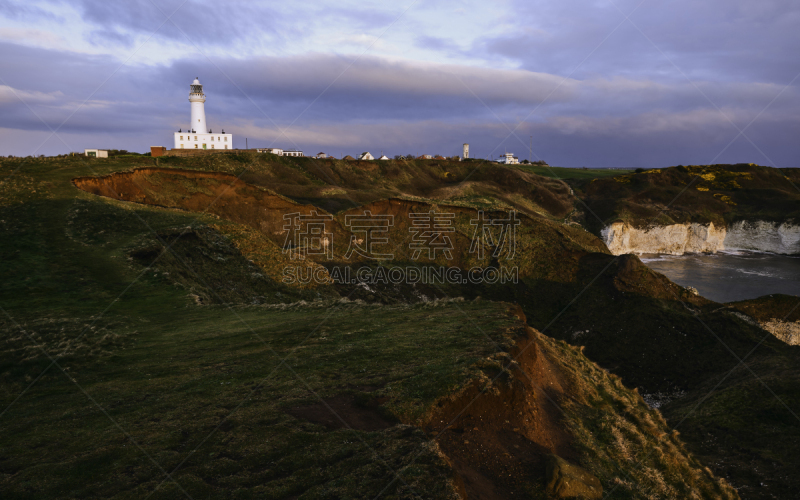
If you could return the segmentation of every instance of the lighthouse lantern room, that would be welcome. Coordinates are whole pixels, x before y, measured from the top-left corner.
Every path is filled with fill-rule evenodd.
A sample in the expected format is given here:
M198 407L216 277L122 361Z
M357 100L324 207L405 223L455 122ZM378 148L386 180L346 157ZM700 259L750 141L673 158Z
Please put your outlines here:
M207 127L204 105L206 99L203 88L197 77L190 86L190 91L189 98L191 109L191 122L189 127L185 131L182 129L174 134L174 148L179 149L211 149L218 150L233 149L233 138L232 134L225 134L223 129L220 133L215 133Z

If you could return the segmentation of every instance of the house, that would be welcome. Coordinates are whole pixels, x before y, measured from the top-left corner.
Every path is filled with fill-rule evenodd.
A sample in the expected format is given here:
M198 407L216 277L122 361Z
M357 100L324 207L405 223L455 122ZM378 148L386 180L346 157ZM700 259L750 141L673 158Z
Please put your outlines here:
M324 152L319 152L315 157L319 159L323 159L328 158L328 154L327 156Z
M299 150L284 150L283 152L283 156L302 157L304 156L303 152Z
M512 155L514 154L510 153L506 153L503 155L499 157L497 161L498 163L507 164L519 164L519 158Z
M387 155L383 155L378 159L381 160L389 160L391 159L386 156Z
M425 154L427 155L422 155L416 158L419 159L431 159L434 157L431 155L429 155Z
M85 149L84 151L84 155L88 157L107 158L108 156L108 151L106 150L92 149Z
M261 153L268 153L278 155L278 156L282 156L284 152L282 149L278 148L256 148L256 152Z
M372 155L368 152L364 152L359 155L358 160L373 160L375 159L373 155Z
M434 155L434 159L439 160L445 160L445 158L440 155L436 155L435 157Z
M356 159L349 155L347 155L342 158L344 160L350 161L354 161Z

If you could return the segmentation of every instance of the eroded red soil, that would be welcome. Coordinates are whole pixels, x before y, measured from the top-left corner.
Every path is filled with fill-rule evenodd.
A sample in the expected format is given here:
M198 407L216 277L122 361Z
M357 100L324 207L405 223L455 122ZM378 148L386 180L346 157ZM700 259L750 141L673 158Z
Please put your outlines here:
M425 427L426 432L434 436L461 479L468 499L526 498L532 484L544 484L546 458L548 454L556 454L568 460L575 460L577 456L571 445L572 438L562 423L558 403L567 389L557 367L548 361L536 343L535 332L525 325L520 332L516 348L510 354L518 362L509 369L510 378L494 383L495 390L483 390L475 384L453 400L442 404ZM524 320L523 312L517 309L516 314Z

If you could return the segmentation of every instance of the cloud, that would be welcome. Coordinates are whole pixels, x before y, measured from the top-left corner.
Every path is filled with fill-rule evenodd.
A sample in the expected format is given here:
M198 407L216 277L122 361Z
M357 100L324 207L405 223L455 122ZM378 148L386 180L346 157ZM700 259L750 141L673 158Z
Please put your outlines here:
M427 108L435 114L446 108L456 109L459 103L478 104L483 109L482 101L488 104L536 104L548 97L553 102L565 101L574 94L576 82L545 74L525 71L500 70L454 65L446 65L373 57L347 58L322 54L309 54L284 58L264 57L245 60L222 60L216 61L225 75L209 75L218 90L235 97L240 96L242 91L250 97L267 101L293 101L310 102L316 99L320 106L351 107L356 113L367 114L387 111L402 112L401 106L411 106L415 111L424 113ZM199 68L189 61L180 61L174 66L186 72L196 72ZM237 83L236 87L227 84L228 78Z
M17 89L6 85L0 85L0 105L11 103L23 102L28 104L51 103L62 97L64 95L59 91L47 93L35 91L29 91Z
M764 81L787 84L800 70L800 63L796 56L796 47L800 46L800 32L795 28L800 20L800 4L792 0L767 0L760 2L745 0L713 0L702 2L681 0L665 3L630 0L590 3L574 0L555 2L540 0L513 0L511 10L516 13L519 28L506 33L481 37L476 41L475 50L482 52L487 60L500 57L529 69L583 78L593 74L614 75L659 80ZM624 17L630 14L630 22Z
M423 35L416 38L415 45L422 48L452 53L456 53L461 51L460 47L452 40L446 38L434 36Z
M100 29L89 32L87 38L89 42L96 46L104 47L110 44L119 45L126 47L132 46L135 38L129 34L125 34L116 29Z
M54 49L60 48L64 46L66 42L64 38L52 32L43 30L36 29L5 27L0 28L0 40L29 44L36 46Z
M206 110L210 127L235 133L235 147L247 137L250 145L272 145L350 154L367 150L394 154L419 153L458 154L462 142L469 142L477 156L494 156L506 149L524 158L529 135L534 137L534 151L540 158L563 166L660 166L711 160L738 134L731 121L744 128L784 87L772 82L665 81L620 75L571 78L539 72L381 58L315 54L280 57L216 58L213 64L190 58L163 65L121 66L115 58L0 43L0 66L7 70L9 88L0 87L0 127L20 131L20 137L47 137L50 129L64 124L58 135L68 136L70 148L105 146L144 151L153 144L170 145L171 131L186 127L189 114L187 98L189 82L199 74L207 95ZM792 135L799 132L798 89L792 86L760 116L747 133L777 165L792 165L800 150ZM743 138L718 161L765 161ZM20 154L37 145L4 142L0 154ZM64 152L65 145L50 140L41 152ZM13 98L15 92L27 101L35 113ZM704 93L722 109L724 115L705 99Z
M83 20L98 27L89 38L94 43L101 43L103 35L116 43L138 34L148 36L158 30L157 36L180 41L202 45L211 44L230 45L234 42L249 39L254 34L261 36L273 31L272 27L280 17L273 7L260 3L240 1L190 0L128 0L124 2L109 2L105 0L68 0L67 3L77 9Z
M0 15L6 18L18 20L33 20L37 21L48 20L60 20L61 18L48 10L32 4L32 2L28 1L23 2L11 0L0 0Z

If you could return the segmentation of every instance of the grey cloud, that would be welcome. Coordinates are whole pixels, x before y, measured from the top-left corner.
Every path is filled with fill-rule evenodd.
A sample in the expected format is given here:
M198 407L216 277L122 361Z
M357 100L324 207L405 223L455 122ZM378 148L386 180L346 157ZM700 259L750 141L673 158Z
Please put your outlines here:
M609 1L589 4L575 0L560 2L515 0L513 10L518 13L519 27L512 34L484 38L475 46L488 58L504 57L528 69L566 75L583 63L574 76L581 78L599 73L606 75L638 76L661 81L671 80L766 81L786 84L800 72L800 60L795 56L800 42L800 32L795 28L800 20L800 4L791 0L767 0L763 2L744 0L714 0L703 2L680 0L673 2L645 2L631 15L632 25L614 6L615 2L626 15L639 4L639 0Z
M105 0L69 0L79 10L84 20L94 23L100 27L95 36L106 34L111 35L111 40L116 41L118 37L113 34L128 31L132 34L141 33L148 35L158 30L157 36L175 40L186 41L186 36L194 43L202 45L207 43L223 45L229 45L233 42L250 39L250 34L262 35L273 33L278 16L275 10L263 5L250 2L225 2L206 0L128 0L124 2L109 2Z
M134 40L132 36L128 34L124 34L115 29L102 29L100 30L94 30L88 34L88 39L93 45L100 46L108 46L110 42L127 47L132 46Z
M26 2L22 2L11 0L0 0L0 15L11 19L36 20L41 20L45 19L56 20L60 18L52 13L39 7L31 5Z
M380 121L390 119L463 119L472 117L491 118L496 114L505 120L520 120L533 111L536 118L558 115L583 115L599 117L615 117L637 115L650 110L662 110L676 113L719 106L747 110L761 110L783 87L775 84L690 82L666 83L622 78L577 80L519 70L499 70L451 65L436 65L365 57L355 62L320 54L285 58L255 58L243 61L218 61L224 75L213 70L204 77L213 93L209 99L233 99L241 102L245 108L252 107L251 99L271 113L297 115L314 101L308 115L320 119L356 119ZM201 74L204 68L189 61L181 61L168 70L165 80L176 80L182 75ZM788 89L784 95L798 97L798 89Z
M52 127L58 126L89 97L89 101L73 114L60 133L76 139L69 144L97 145L97 137L126 149L145 151L153 144L170 145L171 132L185 126L189 113L187 97L189 83L197 75L205 85L209 126L235 133L238 141L248 137L250 146L259 143L351 154L368 149L388 154L423 153L457 154L460 143L469 142L478 156L496 155L506 149L524 157L527 136L534 135L534 151L543 159L562 166L655 166L708 162L736 135L736 128L689 84L625 79L568 79L532 117L527 116L564 78L555 75L363 58L351 65L352 59L324 55L215 61L225 74L219 73L213 65L186 59L167 66L124 66L117 73L118 59L0 44L0 64L9 74L7 84L27 96L28 105ZM793 166L800 149L793 137L800 132L797 89L791 88L746 132L778 166ZM781 88L772 83L700 82L700 88L714 98L726 97L723 110L738 126L745 126ZM49 131L23 104L3 97L0 101L0 127L28 137L46 137ZM768 163L742 138L717 161L748 161ZM2 143L0 154L21 154L38 145ZM64 146L50 140L42 153L64 152ZM305 109L309 109L282 137L279 130L292 124ZM516 132L522 141L508 133L522 121ZM488 110L471 92L493 109ZM318 96L339 76L326 93Z
M359 29L384 28L395 20L403 10L395 6L396 12L381 10L362 5L357 9L349 9L337 6L319 5L309 2L297 6L296 12L311 23L318 22L330 23L347 26Z
M402 103L422 111L426 107L444 104L449 107L459 103L479 103L475 95L488 104L504 105L536 104L549 95L553 103L568 100L574 93L574 82L562 84L562 79L551 75L520 71L495 70L452 65L439 65L388 60L374 57L363 57L355 62L334 56L316 54L287 58L256 58L246 61L219 60L219 67L250 96L266 99L310 101L324 92L323 101L347 100L365 111L387 105L394 107ZM225 83L228 77L211 75L227 91L240 96L240 91ZM175 65L186 70L195 67L191 62L183 61Z
M460 48L453 40L445 38L432 36L420 36L414 41L415 45L422 48L451 53L458 53L462 52Z

